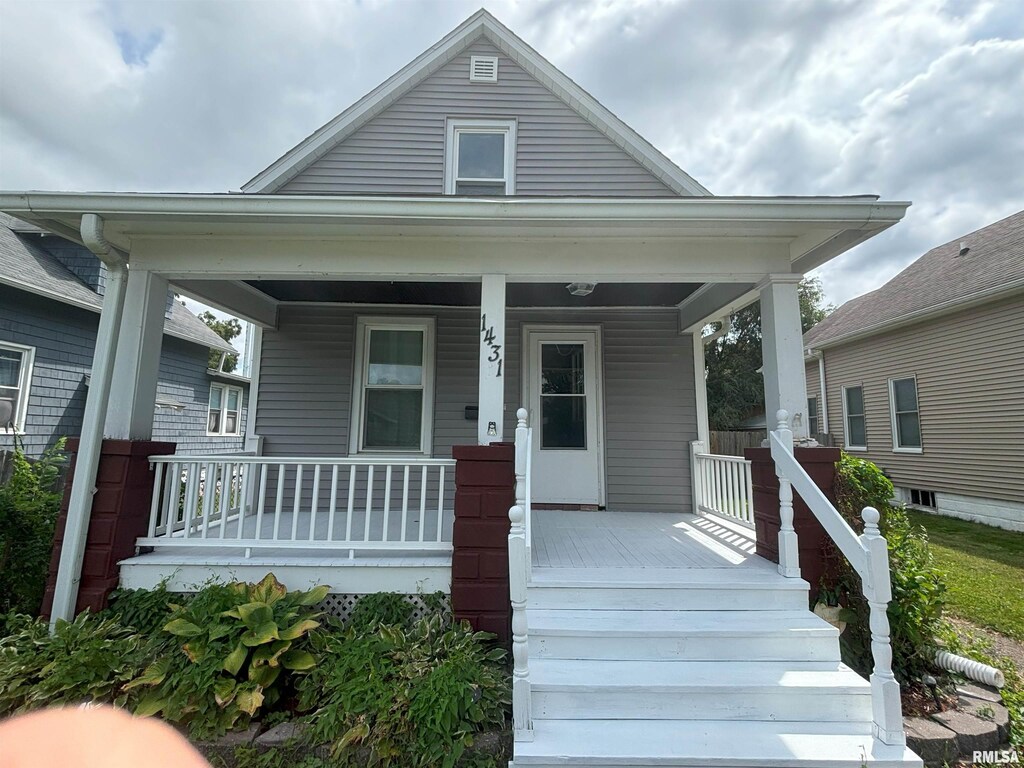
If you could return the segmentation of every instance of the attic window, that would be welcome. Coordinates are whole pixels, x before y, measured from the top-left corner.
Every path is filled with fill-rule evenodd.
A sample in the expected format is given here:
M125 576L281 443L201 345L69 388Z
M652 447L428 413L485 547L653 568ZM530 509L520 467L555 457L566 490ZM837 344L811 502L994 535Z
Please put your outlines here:
M470 82L498 82L498 61L497 57L485 56L471 56L469 78Z
M516 135L516 124L514 120L452 119L447 123L445 181L445 194L476 196L501 196L514 194L514 166Z

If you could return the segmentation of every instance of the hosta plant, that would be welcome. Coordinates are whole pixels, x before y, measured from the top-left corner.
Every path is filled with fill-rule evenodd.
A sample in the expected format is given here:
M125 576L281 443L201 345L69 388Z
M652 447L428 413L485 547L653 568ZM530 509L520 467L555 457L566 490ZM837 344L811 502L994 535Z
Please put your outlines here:
M174 605L163 631L176 640L171 652L149 666L129 687L147 689L135 710L140 716L161 713L165 719L189 725L193 736L208 736L246 725L252 717L279 704L294 682L294 676L308 672L317 663L306 648L309 633L320 625L313 607L324 599L329 587L323 586L304 592L288 592L271 573L257 584L208 585L185 605Z

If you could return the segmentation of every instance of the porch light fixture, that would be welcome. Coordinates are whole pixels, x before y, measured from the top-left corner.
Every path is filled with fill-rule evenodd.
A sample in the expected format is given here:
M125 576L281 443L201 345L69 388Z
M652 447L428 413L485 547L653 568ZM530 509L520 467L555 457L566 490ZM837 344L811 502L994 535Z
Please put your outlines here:
M585 282L573 282L566 286L566 289L574 296L587 296L592 293L596 285L595 283Z

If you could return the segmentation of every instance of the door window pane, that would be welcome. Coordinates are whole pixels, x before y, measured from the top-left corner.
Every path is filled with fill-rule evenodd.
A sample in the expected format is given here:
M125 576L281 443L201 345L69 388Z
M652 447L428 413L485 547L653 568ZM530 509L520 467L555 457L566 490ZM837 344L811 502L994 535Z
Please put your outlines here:
M370 330L368 385L372 386L391 385L418 386L422 384L423 376L422 368L423 354L423 332L415 330L397 330L374 329Z
M457 178L496 179L505 179L505 134L494 132L477 132L459 131L457 174Z
M580 395L585 394L584 357L584 344L541 344L541 394Z
M363 446L368 449L402 449L419 450L421 445L422 407L423 395L421 389L367 389L365 393L366 403L364 437Z
M541 449L586 449L586 396L573 396L541 395Z

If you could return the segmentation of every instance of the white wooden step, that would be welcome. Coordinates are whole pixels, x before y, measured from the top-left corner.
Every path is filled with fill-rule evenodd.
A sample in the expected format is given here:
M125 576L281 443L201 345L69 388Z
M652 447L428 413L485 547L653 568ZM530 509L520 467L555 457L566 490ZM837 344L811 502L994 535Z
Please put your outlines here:
M637 719L752 720L841 722L871 719L870 684L846 666L832 662L732 662L573 660L540 658L531 660L530 672L534 719Z
M650 720L539 720L534 722L534 741L516 742L513 768L568 766L623 768L627 766L683 766L690 768L862 768L920 768L922 762L907 748L883 745L871 739L869 723L786 723L764 722Z
M834 628L809 611L612 611L528 608L528 633L531 657L571 659L615 659L634 660L657 659L735 661L839 661L838 633Z
M727 582L714 584L690 583L681 581L653 583L581 583L568 579L565 583L549 582L531 584L528 588L528 606L535 608L575 608L597 610L738 610L759 611L808 609L809 593L805 581L792 585L735 583Z

